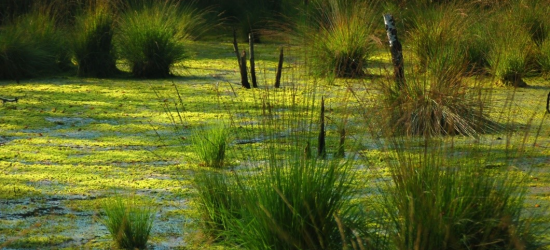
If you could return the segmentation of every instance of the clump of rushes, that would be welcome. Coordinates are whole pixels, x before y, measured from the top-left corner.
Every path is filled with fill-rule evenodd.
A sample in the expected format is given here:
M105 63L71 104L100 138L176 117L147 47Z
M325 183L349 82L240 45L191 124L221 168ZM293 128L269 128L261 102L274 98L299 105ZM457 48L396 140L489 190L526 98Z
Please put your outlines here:
M454 135L458 134L475 137L481 133L493 131L498 128L497 124L489 120L486 115L485 99L476 81L473 86L462 76L464 71L458 71L454 68L446 68L441 63L442 67L438 68L436 74L426 72L409 74L406 83L402 89L397 89L393 80L387 80L381 84L382 97L380 109L385 122L384 127L388 128L387 132L391 134L433 136L444 135Z
M450 4L433 5L416 8L412 27L412 31L408 33L408 40L414 54L419 62L419 66L421 70L432 70L439 74L440 67L445 67L447 72L454 74L464 73L463 67L467 65L470 72L480 72L486 64L486 58L487 43L483 40L485 36L482 27L477 24L478 15L469 5L465 4L449 3Z
M131 199L124 199L118 196L102 204L106 216L103 220L103 222L109 231L113 239L119 248L126 249L145 249L153 224L155 212L151 205L139 201L135 198Z
M488 59L491 73L503 84L507 86L522 87L527 86L523 78L531 69L535 56L535 45L531 38L530 34L521 26L511 21L512 17L508 17L508 19L498 23L495 25L494 32L491 36L493 45L488 53Z
M375 45L373 37L376 24L380 22L374 4L370 4L363 1L330 0L315 2L315 15L311 31L306 31L306 38L310 47L311 57L310 66L314 74L318 76L339 77L360 77L365 75L365 70L368 65L369 58L375 49Z
M212 127L213 128L200 130L195 131L191 138L193 151L194 151L200 160L202 165L203 163L205 167L220 168L225 165L226 153L227 146L229 141L229 135L230 129L223 124L219 124Z
M522 1L512 2L508 8L508 15L513 16L514 21L521 25L529 34L532 40L536 45L540 46L544 40L546 40L550 34L550 20L547 12L550 11L549 0L528 0L526 1Z
M98 2L94 4L90 4L89 8L82 14L76 18L73 43L72 44L76 62L78 67L78 75L90 77L109 77L115 75L118 71L116 64L116 57L113 43L114 29L114 14L111 7L108 2Z
M396 148L396 161L389 164L393 183L385 189L390 194L382 196L383 212L389 216L388 220L395 226L395 231L390 231L390 235L394 240L397 249L535 249L537 242L533 236L536 232L534 228L529 226L529 218L522 218L526 191L526 175L518 171L491 170L484 167L491 159L490 153L483 153L474 146L470 152L447 152L442 145L423 141L428 146L417 152L413 152L402 141Z
M223 172L208 172L205 171L194 174L193 184L197 191L198 195L198 204L201 217L200 225L202 231L206 236L211 238L215 241L223 239L231 228L231 224L240 219L240 217L242 203L239 199L238 186L234 182L234 178Z
M55 17L55 11L47 7L43 7L34 10L27 14L20 16L9 22L0 29L0 69L0 79L13 79L17 80L56 73L68 68L70 64L69 55L66 49L66 44L65 33L57 27Z
M170 76L170 67L175 63L185 58L185 52L184 45L180 42L187 37L182 21L188 20L186 19L180 19L180 8L176 2L167 0L163 1L148 3L143 3L139 8L126 11L121 18L120 28L118 36L118 46L121 57L127 60L130 65L131 71L135 77L146 78L162 78Z
M545 78L546 78L550 77L550 39L547 39L541 44L540 49L540 54L538 58L538 63L541 69L541 72Z
M232 223L233 230L237 243L248 249L264 249L268 247L272 249L346 249L346 246L351 246L350 241L359 238L358 249L384 249L380 245L374 244L381 242L369 237L368 227L369 218L357 212L350 199L356 193L351 183L354 178L354 174L349 163L336 160L305 159L299 149L288 159L277 159L270 157L270 162L260 174L248 178L248 182L241 182L250 186L241 185L243 207L245 212L240 224Z

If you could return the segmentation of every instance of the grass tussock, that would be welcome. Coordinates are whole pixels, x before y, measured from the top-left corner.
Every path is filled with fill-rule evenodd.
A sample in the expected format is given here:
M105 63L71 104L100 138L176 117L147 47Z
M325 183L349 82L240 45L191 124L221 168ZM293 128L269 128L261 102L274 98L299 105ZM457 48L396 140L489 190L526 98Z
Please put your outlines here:
M252 116L259 120L257 125L249 125L245 128L235 131L238 138L265 138L271 142L256 149L257 143L239 145L243 163L230 171L222 173L196 174L194 183L197 187L199 204L205 223L203 230L207 232L214 232L213 239L223 239L224 243L248 249L321 249L384 249L385 241L375 233L380 224L370 223L377 220L361 208L352 198L360 195L354 183L357 176L351 160L339 158L327 159L312 157L313 148L320 145L310 145L310 141L317 135L314 122L319 114L319 99L315 99L316 91L312 88L304 92L302 98L293 102L293 90L286 89L266 91L257 104L264 108L261 116Z
M538 64L540 65L541 71L543 75L546 79L550 77L550 39L546 39L541 45L540 50L540 56L538 59Z
M446 68L439 68L439 74L435 75L428 73L417 73L408 77L405 86L401 89L397 89L394 82L386 81L381 84L382 97L380 109L388 134L415 135L419 135L428 137L442 135L463 135L475 137L479 134L496 130L498 126L487 118L487 104L479 86L470 86L470 80L465 79L452 68L447 73Z
M77 74L80 76L95 77L109 77L114 75L119 71L116 67L116 59L113 39L115 27L114 28L115 15L110 4L105 2L98 2L90 5L86 11L76 18L76 21L72 43L75 58L78 68Z
M200 160L202 165L208 167L217 168L221 168L225 165L226 153L229 142L230 128L229 128L222 124L220 124L212 127L213 128L197 131L195 131L191 138L193 150Z
M492 24L490 24L491 30L491 37L490 41L492 45L488 53L488 60L491 73L495 76L500 83L507 86L522 87L526 87L527 85L523 78L536 69L537 53L537 43L541 43L544 39L545 35L538 31L537 25L533 23L539 21L529 21L528 14L523 4L514 4L509 7L504 9L493 17L494 19Z
M368 222L373 220L359 210L348 198L354 195L355 189L350 185L354 175L350 164L337 161L324 161L313 159L306 159L300 154L300 159L282 160L275 165L270 164L260 172L249 175L214 173L216 174L196 174L194 183L199 193L199 202L202 213L202 229L211 236L250 249L338 249L355 244L360 249L378 249L384 242L369 231Z
M155 211L150 204L146 204L135 199L124 199L118 196L102 204L105 214L105 218L103 219L103 223L107 228L119 248L126 249L145 249L146 247L153 224Z
M455 2L442 5L426 6L414 9L415 14L411 26L412 30L407 35L407 41L410 45L412 51L418 61L418 69L423 70L434 71L434 75L440 73L440 68L444 67L448 73L455 75L464 73L465 69L463 67L467 64L467 72L478 73L484 72L487 65L487 52L490 45L487 40L485 27L479 24L487 17L480 14L474 5L465 3L460 4Z
M366 75L365 71L368 65L369 58L373 53L375 49L375 28L380 26L375 24L379 22L375 4L369 3L363 1L331 0L314 2L315 12L313 23L306 27L305 36L309 44L311 53L310 60L310 66L313 73L318 76L339 77L360 77Z
M0 79L12 79L17 80L27 78L54 74L66 69L70 66L70 55L66 48L65 32L57 25L55 10L48 6L44 6L40 8L37 7L27 14L15 18L3 26L0 30L0 66L2 69L0 72Z
M204 171L194 174L193 184L197 191L200 215L201 219L200 223L200 227L203 234L214 241L219 241L224 239L228 240L226 236L228 236L233 223L241 218L242 201L240 193L238 191L238 186L235 182L233 176L224 172L217 172Z
M337 161L329 162L317 160L300 160L292 159L270 164L262 175L255 177L252 182L253 189L247 189L245 195L247 213L245 219L250 222L244 225L244 232L238 239L250 249L263 249L267 246L277 249L335 249L342 248L348 239L342 237L347 232L341 232L338 223L338 218L345 220L344 224L351 227L363 223L358 218L353 216L349 201L344 197L350 197L353 193L353 188L349 185L354 178L349 164L341 164Z
M520 28L515 28L511 25L509 30L500 30L494 37L495 41L493 41L494 45L489 52L488 59L492 74L505 86L524 87L527 85L523 79L525 75L529 72L530 60L532 61L534 44L531 41L527 32Z
M388 80L382 81L380 107L382 119L387 132L391 135L417 135L428 137L443 135L464 135L474 137L481 133L493 131L499 126L489 120L487 114L487 103L482 93L478 80L467 77L482 70L481 66L487 63L484 41L480 39L483 30L481 26L476 26L470 16L475 14L474 8L470 9L465 6L453 3L446 5L427 6L424 11L420 13L412 26L413 30L408 35L412 49L418 62L417 67L408 74L403 87L396 86L395 82Z
M190 7L184 7L173 1L167 0L158 2L145 3L127 11L122 15L118 37L119 50L121 57L125 59L130 64L131 72L135 77L148 78L161 78L170 76L170 67L176 63L186 58L185 48L182 42L187 39L191 38L194 32L199 31L204 23L204 12L197 11Z
M503 171L485 168L484 162L491 162L490 153L475 150L475 147L468 151L459 154L468 154L468 157L457 157L453 150L446 150L445 147L423 142L430 145L416 152L401 144L397 148L396 161L390 164L392 183L385 192L389 194L383 196L384 213L387 214L396 231L390 234L397 249L537 249L537 240L533 237L536 233L530 225L531 218L525 216L523 212L527 189L525 185L526 175L518 171Z

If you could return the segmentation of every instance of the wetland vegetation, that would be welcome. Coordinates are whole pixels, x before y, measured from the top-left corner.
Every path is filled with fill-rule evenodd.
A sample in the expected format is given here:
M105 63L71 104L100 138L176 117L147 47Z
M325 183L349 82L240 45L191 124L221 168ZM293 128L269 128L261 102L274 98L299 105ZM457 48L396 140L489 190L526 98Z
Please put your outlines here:
M550 124L546 105L549 94L550 2L546 0L466 1L266 0L188 1L10 0L0 3L0 141L0 249L448 249L549 249L550 237ZM247 35L253 31L257 88L243 89L233 42L233 32L239 49L249 51ZM392 13L403 48L405 81L396 81L382 14ZM281 47L284 51L281 86L274 87Z

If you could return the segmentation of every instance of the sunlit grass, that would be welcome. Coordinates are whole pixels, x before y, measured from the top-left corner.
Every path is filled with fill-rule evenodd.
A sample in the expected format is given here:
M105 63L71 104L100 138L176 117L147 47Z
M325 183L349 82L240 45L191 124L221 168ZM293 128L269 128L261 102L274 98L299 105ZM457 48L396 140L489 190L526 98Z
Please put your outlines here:
M113 239L119 248L126 249L147 249L147 242L153 226L155 211L153 205L138 201L134 198L126 199L118 196L111 200L105 201L102 207L104 211L105 215L103 222L108 229Z

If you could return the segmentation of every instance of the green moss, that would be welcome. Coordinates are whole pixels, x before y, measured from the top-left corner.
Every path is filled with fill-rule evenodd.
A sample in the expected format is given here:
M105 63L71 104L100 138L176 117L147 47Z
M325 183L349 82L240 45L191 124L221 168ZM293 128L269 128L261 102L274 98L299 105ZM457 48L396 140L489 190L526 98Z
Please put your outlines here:
M33 249L55 246L69 241L73 239L72 238L67 236L34 236L30 237L16 240L8 245L10 246L8 247L15 248L35 248Z

